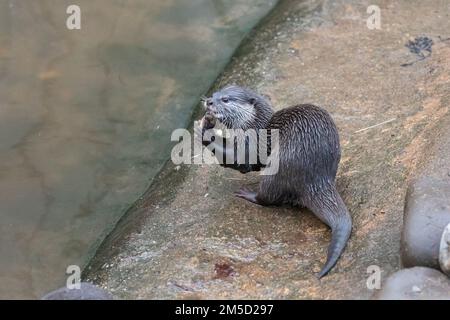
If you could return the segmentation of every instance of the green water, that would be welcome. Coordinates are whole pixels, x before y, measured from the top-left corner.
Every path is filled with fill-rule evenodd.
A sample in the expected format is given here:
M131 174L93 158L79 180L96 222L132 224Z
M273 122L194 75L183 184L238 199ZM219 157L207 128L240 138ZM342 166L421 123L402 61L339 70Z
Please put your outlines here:
M125 211L147 188L170 154L170 134L174 128L185 127L190 119L193 107L220 72L244 36L275 4L275 0L239 0L235 1L205 0L80 0L74 1L56 0L0 0L0 298L34 298L65 284L67 265L84 266L97 247ZM77 3L81 9L81 30L67 30L66 23L68 5Z

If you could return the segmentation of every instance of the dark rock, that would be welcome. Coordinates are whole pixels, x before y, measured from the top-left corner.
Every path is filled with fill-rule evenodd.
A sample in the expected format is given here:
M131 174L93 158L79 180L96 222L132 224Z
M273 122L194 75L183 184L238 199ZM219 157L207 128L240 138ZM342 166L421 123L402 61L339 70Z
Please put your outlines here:
M51 292L44 296L41 300L113 300L113 296L109 293L102 289L90 283L82 282L80 288L81 289L69 289L65 287L59 289Z
M436 178L425 177L417 180L411 184L408 190L406 200L404 218L404 223L401 242L401 254L402 262L405 267L424 266L434 268L439 268L439 251L442 234L445 228L450 222L450 183Z
M410 52L415 54L422 58L426 56L425 55L424 51L430 53L431 55L432 50L433 40L425 36L419 36L421 37L416 37L413 41L409 40L406 46L410 51Z
M402 64L403 67L409 66L415 63L415 62L423 60L431 55L432 51L432 47L434 43L433 40L425 36L415 37L414 41L408 41L408 42L405 46L409 49L411 53L416 54L419 58L419 59L413 62L407 63Z
M450 279L440 272L433 269L422 267L416 267L409 269L404 269L397 272L390 276L383 284L381 290L374 295L373 299L384 300L431 300L435 299L442 300L450 300Z

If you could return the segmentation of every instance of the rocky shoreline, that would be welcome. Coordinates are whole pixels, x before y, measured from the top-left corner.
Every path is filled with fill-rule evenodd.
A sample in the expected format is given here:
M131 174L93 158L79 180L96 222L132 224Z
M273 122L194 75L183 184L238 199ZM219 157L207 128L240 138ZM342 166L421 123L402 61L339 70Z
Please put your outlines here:
M436 243L450 217L450 118L448 113L450 73L449 13L443 2L409 4L406 0L380 5L382 21L381 30L369 30L366 25L368 1L304 1L283 0L247 39L214 87L232 83L248 86L270 96L276 109L299 103L314 103L322 106L332 114L340 131L343 154L337 181L338 188L353 217L354 223L353 233L346 250L334 270L319 282L315 275L324 261L330 234L326 227L307 211L293 208L265 208L248 204L232 196L240 186L254 187L258 179L257 173L244 175L215 166L197 165L177 167L169 162L150 189L121 221L104 243L83 276L121 299L226 299L356 299L405 297L392 292L398 286L395 273L402 269L401 256L406 267L420 266L440 268ZM409 269L400 273L407 278L404 285L415 290L407 298L429 298L450 288L445 276L438 271ZM406 45L421 37L434 40L428 58L412 63L418 58ZM381 291L367 286L369 266L379 266L383 283ZM421 237L435 218L440 220L431 244L416 243ZM430 286L420 287L430 277L440 278Z

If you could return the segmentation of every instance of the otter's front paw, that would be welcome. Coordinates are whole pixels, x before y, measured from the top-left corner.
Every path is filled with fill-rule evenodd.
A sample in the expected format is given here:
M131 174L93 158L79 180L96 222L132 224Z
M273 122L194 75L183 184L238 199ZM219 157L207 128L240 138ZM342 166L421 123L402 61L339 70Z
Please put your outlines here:
M202 119L201 120L201 126L204 132L207 130L212 129L214 128L216 124L216 120L212 114L206 113Z

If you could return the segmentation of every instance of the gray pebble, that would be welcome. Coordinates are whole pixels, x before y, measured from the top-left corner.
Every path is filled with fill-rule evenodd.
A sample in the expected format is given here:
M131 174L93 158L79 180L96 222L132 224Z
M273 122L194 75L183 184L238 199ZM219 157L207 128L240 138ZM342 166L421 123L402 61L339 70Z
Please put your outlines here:
M404 269L397 272L388 277L382 285L381 289L375 294L373 298L379 300L450 300L450 279L446 276L437 270L423 267L416 267L408 269Z

